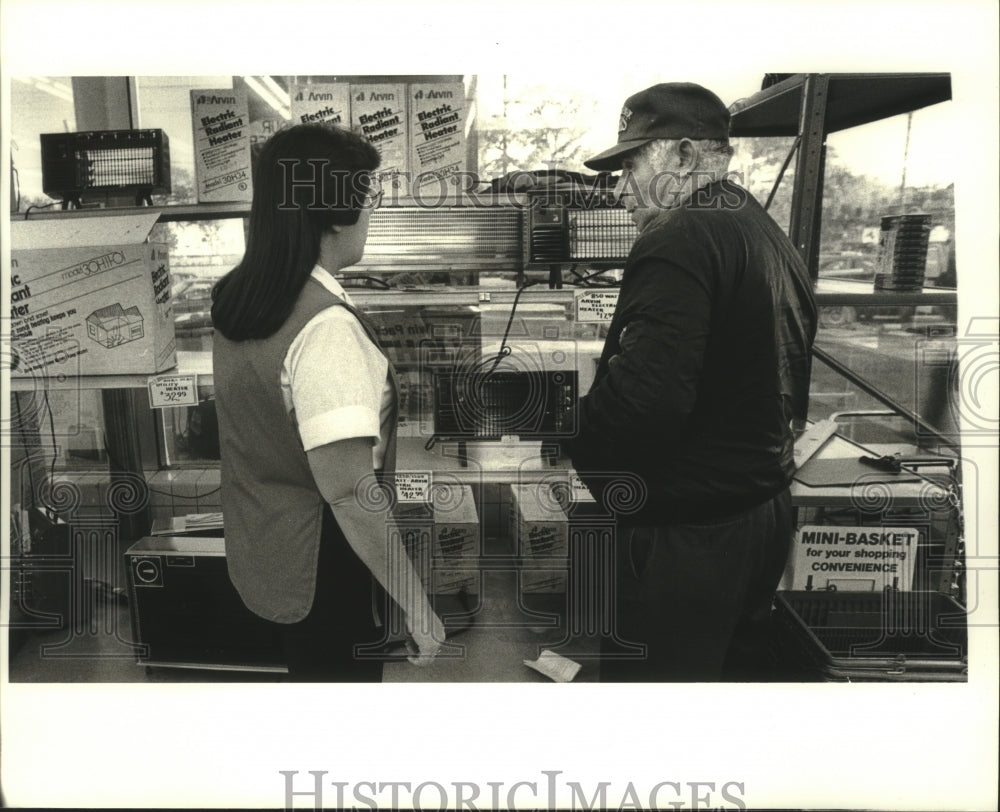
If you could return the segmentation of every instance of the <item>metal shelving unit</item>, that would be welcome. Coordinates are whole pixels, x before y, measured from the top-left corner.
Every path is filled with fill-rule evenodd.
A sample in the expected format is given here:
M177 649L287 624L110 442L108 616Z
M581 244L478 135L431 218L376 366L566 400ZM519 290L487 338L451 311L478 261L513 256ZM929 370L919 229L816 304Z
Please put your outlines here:
M731 113L731 137L765 137L796 136L798 141L789 236L803 255L814 281L818 276L819 229L822 206L826 140L829 134L916 110L951 99L950 74L932 73L899 74L895 73L853 74L801 74L793 76L734 104Z

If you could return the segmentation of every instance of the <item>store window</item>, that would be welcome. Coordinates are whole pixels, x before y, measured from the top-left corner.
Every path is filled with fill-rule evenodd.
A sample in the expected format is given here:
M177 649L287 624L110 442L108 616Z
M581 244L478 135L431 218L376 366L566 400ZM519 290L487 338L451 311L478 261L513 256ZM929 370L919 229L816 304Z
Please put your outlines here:
M190 90L200 88L240 88L247 92L252 140L258 145L290 121L293 85L350 82L462 81L470 107L468 164L483 185L514 170L560 169L586 172L582 159L607 146L621 101L640 84L629 77L618 78L619 88L540 84L530 75L432 77L250 76L136 77L131 80L135 127L164 129L170 141L172 190L153 202L168 206L196 205ZM820 281L873 286L879 223L882 216L919 209L933 216L926 261L926 282L935 287L955 286L953 189L946 165L939 161L941 124L951 112L949 103L829 136L819 268ZM946 429L950 416L944 369L921 364L918 355L925 343L954 344L955 307L880 304L823 306L819 346L861 373L870 374L891 397ZM544 283L546 270L525 271L515 237L513 253L490 264L475 256L480 237L433 228L424 233L381 230L388 219L384 210L375 213L367 253L347 284L361 296L389 288L418 295L477 285L490 291L513 292L527 278ZM245 219L236 216L213 220L161 222L155 235L169 246L178 351L206 353L211 349L211 287L243 257ZM42 190L38 134L76 129L75 79L67 77L14 77L11 98L15 209L51 203ZM784 230L790 221L795 160L784 169L793 138L736 138L732 169ZM565 305L532 300L544 284L524 294L516 327L530 336L534 319L559 339L600 340L592 325L579 325L559 310ZM871 395L815 364L812 417L877 403ZM164 411L163 454L170 461L203 459L207 447L197 438L203 415ZM468 306L408 304L401 318L423 326L444 318L463 324ZM505 321L506 303L473 307L483 336ZM427 380L412 380L413 404L426 402ZM568 287L590 270L583 265L562 274ZM419 425L421 414L418 408L406 416L412 425ZM94 105L90 97L78 96L77 103Z
M736 180L750 192L784 231L788 232L791 216L791 205L794 176L795 157L791 154L795 143L795 137L746 137L733 139L734 154L728 170L736 175Z
M258 144L289 122L288 77L256 76L215 76L157 77L139 76L134 79L137 104L137 126L143 128L158 128L164 130L170 141L172 190L170 195L156 201L159 205L197 203L195 181L195 160L191 112L191 89L242 89L247 91L251 145Z
M947 437L957 437L954 380L957 308L949 304L923 305L912 300L916 291L956 288L954 188L950 165L939 160L951 113L951 103L942 104L829 135L827 145L818 271L820 291L857 294L862 300L821 307L817 347L859 378L852 382L818 360L813 367L810 417L818 420L843 411L886 410L886 405L874 392L886 396ZM935 446L937 440L912 419L878 417L858 422L859 442ZM879 243L894 244L898 247L891 256L886 256ZM877 294L880 300L869 305L862 301L867 294Z
M77 128L71 77L20 76L12 78L10 83L11 161L12 167L11 212L24 212L30 209L51 206L55 201L43 192L40 146L39 136L44 133L75 132Z
M827 138L819 268L820 276L869 282L875 279L883 217L927 215L926 251L917 258L922 279L927 286L955 288L954 260L955 205L952 166L939 158L947 146L945 139L953 107L947 102L904 115L833 133Z

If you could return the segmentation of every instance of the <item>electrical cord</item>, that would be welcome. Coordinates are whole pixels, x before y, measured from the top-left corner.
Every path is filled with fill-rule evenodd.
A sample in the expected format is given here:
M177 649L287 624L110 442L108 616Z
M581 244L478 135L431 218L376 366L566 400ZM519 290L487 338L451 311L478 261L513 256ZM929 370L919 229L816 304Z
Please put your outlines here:
M383 279L374 276L366 275L361 276L355 276L345 277L343 281L357 280L374 283L382 289L391 290L392 286ZM367 287L360 285L353 285L347 284L344 288L357 287Z
M596 287L590 283L591 280L614 269L614 265L599 270L586 276L581 274L575 270L576 265L569 269L571 274L576 278L576 282L569 282L566 284L577 284L586 287ZM619 286L620 282L614 280L600 285L602 287L610 287Z
M496 355L482 360L473 366L470 375L478 375L483 368L490 365L490 369L483 374L484 380L492 374L502 359L512 354L512 349L507 343L521 295L530 287L540 284L542 280L535 280L527 283L518 289L515 295L505 329L501 341L501 345ZM575 271L575 265L570 271L578 278L578 282L570 283L588 287L589 280L601 275L612 269L611 266L584 276ZM438 434L432 434L423 448L428 451L432 449L438 440ZM618 286L618 282L608 285L608 287Z
M55 467L58 450L55 440L56 440L53 414L46 390L42 397L48 415L53 451L53 457L49 472L50 482L55 478ZM147 485L147 490L151 493L163 496L168 496L174 499L197 499L212 495L222 490L220 486L210 491L192 496L181 495L157 490L152 488ZM105 443L103 447L109 461L119 470L126 470L113 456Z
M52 442L53 456L49 472L50 483L54 478L56 461L58 454L58 447L56 443L56 439L53 412L49 400L47 388L43 394L43 400L48 416L50 432Z
M533 286L540 284L540 280L536 280L527 283L519 289L515 295L508 320L503 335L500 348L489 370L486 374L487 377L492 374L503 358L511 355L512 351L507 342L514 318L519 300L524 291ZM475 367L484 366L489 363L489 358Z
M53 456L49 471L49 482L54 481L56 463L58 455L54 422L54 417L47 390L43 394L43 402L47 413L52 444ZM204 493L188 496L157 490L146 485L149 493L170 497L174 499L198 499L213 495L221 491L221 486ZM120 470L125 470L117 459L113 456L105 443L103 449L110 463ZM28 464L28 476L31 493L36 494L32 467ZM30 458L31 454L27 444L25 433L21 431L22 444L26 458ZM18 415L22 414L18 392L14 392L14 403ZM51 504L42 504L48 509L52 510Z
M45 209L49 208L57 203L59 201L54 201L48 204L42 205L30 205L26 210L24 214L24 219L27 220L28 219L28 215L32 209Z
M501 346L495 356L481 360L472 367L470 376L477 376L482 374L484 380L490 377L503 358L511 355L512 350L507 343L519 300L524 291L528 288L541 283L541 280L535 280L527 283L518 289L515 295L508 320L501 341ZM432 449L437 442L438 436L435 432L425 444L424 449L428 451ZM487 372L481 373L482 368L492 364Z
M20 433L26 460L30 461L27 464L29 484L33 498L37 499L41 506L52 512L57 512L50 502L43 501L42 495L36 491L33 469L30 463L31 453L27 443L26 434L22 427ZM51 487L55 474L55 464L58 451L55 441L55 433L53 416L48 400L47 390L43 396L45 406L48 412L50 429L53 443L53 457L49 472L49 495L51 495ZM15 407L19 417L23 414L18 393L14 391Z
M197 499L212 495L221 491L221 485L213 490L204 493L191 496L176 494L171 492L161 491L150 487L147 482L147 489L149 493L169 497L173 499ZM119 470L124 470L123 466L113 456L105 443L103 447L106 454L110 462Z
M608 266L610 267L601 269L595 272L582 277L580 280L581 284L587 283L594 278L602 275L616 268ZM620 282L614 281L606 283L604 286L611 287L615 287L620 286Z
M27 444L26 434L23 428L18 432L20 434L26 462L30 491L33 497L37 497L34 480L33 471L30 461L31 454ZM18 418L20 420L23 413L20 405L19 394L16 390L13 394Z

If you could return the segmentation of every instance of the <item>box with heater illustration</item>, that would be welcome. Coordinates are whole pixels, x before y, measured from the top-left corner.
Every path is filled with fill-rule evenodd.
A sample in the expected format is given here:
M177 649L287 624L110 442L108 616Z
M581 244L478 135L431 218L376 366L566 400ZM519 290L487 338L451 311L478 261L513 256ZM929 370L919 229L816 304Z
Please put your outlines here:
M11 326L12 374L20 376L48 374L69 369L80 375L155 373L176 366L175 341L167 247L151 238L157 217L156 213L66 220L15 221L11 223Z
M397 495L411 497L397 505L395 517L404 545L428 592L437 595L448 595L461 593L478 594L480 578L478 568L481 545L480 523L471 486L439 482L431 486L430 474L423 474L427 485L421 499L413 498L418 490L413 487L422 475L409 472L398 472L397 477L403 484L397 483Z

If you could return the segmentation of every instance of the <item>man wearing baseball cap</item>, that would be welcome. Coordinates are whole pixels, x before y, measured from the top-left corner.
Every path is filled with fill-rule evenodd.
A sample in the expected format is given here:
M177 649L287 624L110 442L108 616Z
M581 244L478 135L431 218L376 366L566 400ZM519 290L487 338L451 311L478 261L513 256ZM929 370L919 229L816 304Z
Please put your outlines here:
M772 602L794 532L789 487L794 469L792 421L805 419L816 309L807 269L791 242L751 195L730 177L729 112L717 95L694 83L665 83L634 94L623 105L616 144L585 163L590 169L622 171L616 191L640 231L625 264L620 294L592 389L580 401L578 434L565 446L577 470L596 498L610 507L615 476L635 484L636 503L618 510L613 597L617 640L602 640L601 679L607 681L701 681L768 679L767 637Z

